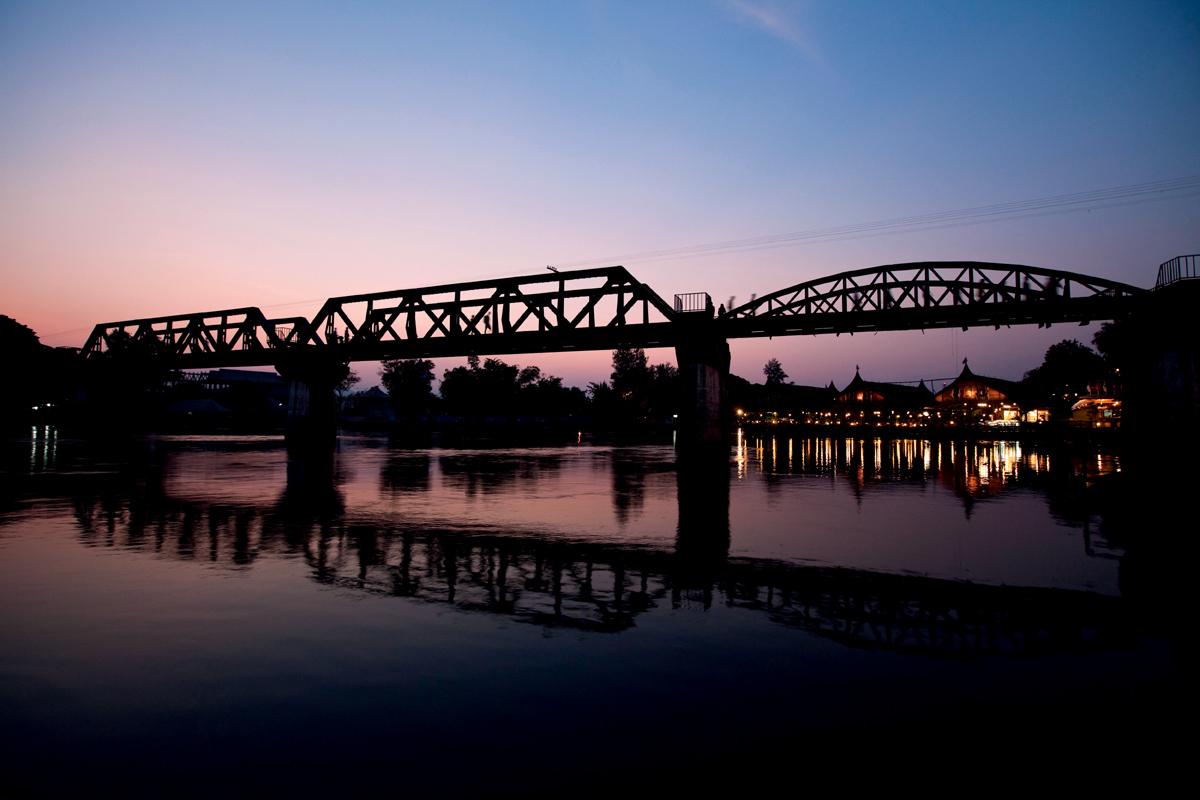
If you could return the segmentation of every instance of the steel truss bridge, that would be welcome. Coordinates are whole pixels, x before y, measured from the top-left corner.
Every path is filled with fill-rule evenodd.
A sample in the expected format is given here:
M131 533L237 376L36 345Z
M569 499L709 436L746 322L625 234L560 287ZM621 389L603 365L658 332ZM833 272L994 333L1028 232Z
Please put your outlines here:
M975 262L921 262L859 269L794 285L731 309L716 311L706 293L676 295L672 305L620 266L451 284L330 298L312 320L302 317L269 318L255 306L96 324L82 351L92 358L116 346L118 340L149 341L178 368L275 365L286 356L322 353L346 362L353 361L616 349L620 347L669 347L687 343L700 332L721 339L986 326L1083 322L1123 317L1146 290L1101 278L1028 266Z

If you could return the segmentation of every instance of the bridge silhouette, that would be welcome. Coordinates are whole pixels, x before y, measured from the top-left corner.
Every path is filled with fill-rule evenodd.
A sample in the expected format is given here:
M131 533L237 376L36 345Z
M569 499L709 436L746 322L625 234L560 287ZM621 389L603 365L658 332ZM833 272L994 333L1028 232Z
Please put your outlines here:
M1128 311L1129 301L1147 291L1111 280L1026 266L972 262L930 262L871 267L797 284L717 314L709 301L688 305L699 294L677 295L673 306L621 266L433 286L330 298L311 321L303 317L268 318L257 308L251 307L96 324L83 349L86 355L99 354L118 331L140 338L155 338L179 368L275 365L284 349L328 350L349 361L614 349L621 346L672 347L693 339L697 321L709 321L714 333L729 338L1069 322L1109 319Z
M174 369L273 365L293 385L288 428L298 436L325 435L333 431L332 389L353 361L666 347L674 347L686 388L679 421L684 443L727 443L729 428L724 388L729 366L728 339L982 326L1040 325L1113 319L1127 315L1148 291L1111 280L1029 266L962 261L897 264L855 270L793 285L730 309L716 309L706 293L677 294L672 305L621 266L441 285L330 298L314 317L269 318L255 306L96 324L83 349L84 357L98 358L118 336L152 341Z

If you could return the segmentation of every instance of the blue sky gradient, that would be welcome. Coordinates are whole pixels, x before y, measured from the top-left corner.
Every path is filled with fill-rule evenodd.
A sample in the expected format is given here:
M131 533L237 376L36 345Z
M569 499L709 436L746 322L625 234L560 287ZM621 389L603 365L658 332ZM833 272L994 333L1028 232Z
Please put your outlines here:
M2 3L0 13L0 307L55 345L81 344L94 322L243 305L311 316L328 296L538 271L550 264L908 216L1200 175L1200 5L1180 3L931 3L597 2L573 3ZM908 261L968 259L1032 264L1151 285L1159 262L1200 249L1200 196L949 229L626 264L661 294L707 290L718 302L853 268ZM1091 340L1091 328L980 330L733 342L734 371L757 381L766 358L777 357L796 383L847 383L857 363L870 379L897 380L953 376L966 355L977 372L1016 379L1061 337ZM608 376L607 353L523 357L577 385Z

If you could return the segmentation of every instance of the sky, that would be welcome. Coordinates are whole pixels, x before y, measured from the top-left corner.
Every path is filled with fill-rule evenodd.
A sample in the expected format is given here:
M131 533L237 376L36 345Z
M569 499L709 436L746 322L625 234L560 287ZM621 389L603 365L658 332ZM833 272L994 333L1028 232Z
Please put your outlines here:
M314 316L326 297L540 272L547 264L622 263L662 296L705 290L719 303L851 269L914 261L977 260L1069 270L1150 288L1160 262L1200 250L1200 196L1196 190L1141 197L1142 202L947 228L758 248L732 248L684 258L635 258L637 254L1200 176L1200 4L1193 2L759 2L755 0L656 2L23 3L0 0L0 312L33 328L47 345L79 346L99 322L251 305L273 316ZM974 372L1016 380L1061 338L1092 339L1091 325L731 341L733 373L760 382L765 361L777 357L794 383L846 385L858 365L867 380L951 379L967 357ZM515 356L580 387L609 376L610 353ZM377 382L372 364L358 366L365 387ZM674 362L672 350L654 350L651 362ZM437 374L462 360L441 359Z

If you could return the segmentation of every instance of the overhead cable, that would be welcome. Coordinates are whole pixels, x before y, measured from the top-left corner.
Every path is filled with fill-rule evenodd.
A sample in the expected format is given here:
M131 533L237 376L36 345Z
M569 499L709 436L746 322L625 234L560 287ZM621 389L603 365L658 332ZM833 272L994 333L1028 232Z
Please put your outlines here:
M558 263L557 268L574 268L621 263L655 261L865 238L1047 216L1192 197L1200 195L1200 176L1181 178L972 208L758 237L647 251Z

